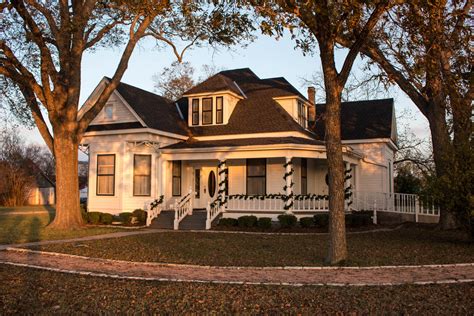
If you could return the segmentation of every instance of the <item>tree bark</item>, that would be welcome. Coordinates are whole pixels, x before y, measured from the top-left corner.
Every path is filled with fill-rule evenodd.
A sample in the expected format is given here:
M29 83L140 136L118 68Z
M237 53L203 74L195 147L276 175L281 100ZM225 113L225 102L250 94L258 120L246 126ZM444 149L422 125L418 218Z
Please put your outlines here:
M330 241L327 262L330 264L336 264L342 262L347 259L347 248L345 222L344 197L344 168L341 139L341 123L340 119L341 107L341 89L337 79L337 73L332 54L332 47L321 47L321 55L323 70L325 77L326 102L325 121L325 137L328 167L329 181L329 231Z
M56 229L73 229L81 227L84 223L82 217L79 206L78 160L78 143L72 131L63 130L60 132L54 132L54 153L56 164L56 214L54 220L48 227Z

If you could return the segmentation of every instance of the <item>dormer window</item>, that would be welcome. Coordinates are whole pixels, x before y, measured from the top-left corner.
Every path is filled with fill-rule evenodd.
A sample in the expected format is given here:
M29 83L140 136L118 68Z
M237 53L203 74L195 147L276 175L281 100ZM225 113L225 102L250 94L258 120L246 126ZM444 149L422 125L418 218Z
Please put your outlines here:
M199 125L199 99L192 99L192 125Z
M113 118L113 113L114 111L113 104L106 104L104 108L104 118L107 120L112 120Z
M223 122L223 97L217 97L216 100L216 124L222 124Z
M203 125L207 125L212 124L213 118L213 105L212 98L203 98L202 101L202 123Z
M305 128L306 128L307 116L307 110L303 102L299 101L298 102L298 123Z

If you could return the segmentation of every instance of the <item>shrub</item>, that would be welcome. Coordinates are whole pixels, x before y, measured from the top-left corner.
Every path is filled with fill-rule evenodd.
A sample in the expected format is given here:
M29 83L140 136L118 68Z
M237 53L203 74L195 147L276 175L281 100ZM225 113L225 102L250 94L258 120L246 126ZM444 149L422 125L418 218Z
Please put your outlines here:
M315 226L320 228L324 228L328 227L329 221L329 214L315 214L313 218Z
M110 225L113 221L113 216L111 214L107 213L100 213L100 223L107 225Z
M89 212L87 213L88 223L95 224L99 224L100 220L100 212Z
M371 215L366 213L361 213L363 214L357 213L353 213L355 214L350 214L346 215L346 226L357 227L367 226L370 225L371 221Z
M257 225L258 227L263 229L267 229L271 228L272 224L271 218L265 217L260 217L262 218L258 218Z
M296 216L289 214L285 214L283 215L279 215L278 218L280 225L283 228L288 228L296 226L297 220Z
M238 226L241 227L252 227L256 226L257 222L257 217L255 216L242 216L238 218Z
M137 209L133 211L133 216L136 217L139 223L142 224L146 223L147 216L147 212L141 209Z
M121 221L125 224L130 224L131 222L131 217L134 215L130 212L123 212L119 214L120 221Z
M237 226L238 224L238 220L234 218L221 218L218 223L218 226L231 227Z
M299 220L301 227L305 228L309 228L314 226L314 221L313 217L303 217Z
M87 209L85 204L80 204L80 208L81 214L82 217L85 222L88 222L88 218Z

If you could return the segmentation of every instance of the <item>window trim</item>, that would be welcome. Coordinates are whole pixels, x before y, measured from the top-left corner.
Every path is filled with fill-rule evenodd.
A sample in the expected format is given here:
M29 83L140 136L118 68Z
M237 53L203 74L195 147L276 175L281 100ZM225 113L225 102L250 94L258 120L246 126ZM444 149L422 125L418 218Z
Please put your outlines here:
M104 120L106 121L110 121L114 120L115 116L115 105L112 103L107 103L104 107L103 111L104 115ZM111 116L112 117L108 117L107 112L107 108L111 108L112 109Z
M151 188L152 168L152 155L148 154L134 154L133 167L133 196L142 197L144 197L151 196L151 192L152 188ZM150 172L148 176L149 180L149 194L136 194L135 191L135 175L136 177L135 170L136 156L145 156L150 158L149 161L149 170ZM141 176L145 176L143 175L138 175Z
M223 124L224 118L224 101L222 96L218 96L220 97L216 97L216 124ZM219 111L222 115L222 118L220 122L218 119L218 115ZM221 100L221 109L218 109L218 100Z
M251 159L246 159L246 182L245 180L246 186L246 195L249 195L248 188L248 181L249 177L252 178L264 178L265 185L264 186L264 191L263 195L266 195L267 191L267 159L265 158L249 158ZM251 160L262 160L264 161L264 165L265 175L263 176L249 176L249 171L248 173L249 166L248 161Z
M97 154L96 169L96 196L115 196L115 182L116 164L116 155L114 154ZM114 157L113 174L99 174L99 157L101 157L102 156L112 156ZM99 177L102 176L110 176L112 175L113 177L113 182L112 189L113 189L111 194L102 194L98 192L99 182Z
M213 103L213 98L211 97L207 97L209 98L202 98L201 101L202 108L201 113L201 117L202 125L212 125L213 123L213 117L214 113L213 108L214 104ZM204 100L211 100L211 110L204 111ZM211 122L207 123L204 120L204 114L210 112Z
M199 125L199 118L200 100L197 98L193 98L191 102L191 124L194 125ZM197 101L197 111L194 110L194 102ZM197 115L197 121L194 121L194 116L195 112Z
M301 166L300 179L301 177L300 190L302 195L307 195L308 193L308 177L307 179L308 171L308 163L307 158L301 158ZM303 177L303 162L304 160L305 170L305 174ZM305 184L306 192L303 192L303 181ZM304 178L304 182L303 180Z
M173 160L172 163L172 171L171 169L172 181L171 186L172 192L172 196L181 196L182 188L181 189L182 183L182 161L180 160ZM174 185L173 187L174 180L175 178L179 178L179 194L176 194L176 192L174 192ZM175 176L173 171L174 165L175 163L179 163L179 169L180 174L179 176Z

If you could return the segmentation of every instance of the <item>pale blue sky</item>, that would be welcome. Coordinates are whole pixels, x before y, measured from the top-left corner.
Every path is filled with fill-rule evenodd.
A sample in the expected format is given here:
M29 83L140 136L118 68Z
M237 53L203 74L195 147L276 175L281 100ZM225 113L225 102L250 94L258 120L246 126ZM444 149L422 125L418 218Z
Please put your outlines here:
M228 69L250 67L260 78L277 77L284 77L306 96L306 88L301 85L301 77L309 77L315 72L320 70L320 61L318 55L304 57L300 50L294 50L294 42L287 38L277 40L267 37L261 36L246 47L234 47L231 51L223 49L217 52L207 48L196 48L186 53L185 60L190 62L199 71L204 64L212 64L222 68ZM146 90L153 91L153 85L152 76L171 64L176 59L169 49L156 49L151 41L147 40L139 45L134 52L122 81ZM104 75L112 77L121 54L119 47L114 49L102 49L93 53L84 54L82 66L81 105ZM426 119L421 115L413 104L400 89L396 88L391 90L390 97L394 98L397 112L407 109L411 110L412 116L410 123L413 132L419 137L428 137L429 133ZM35 128L29 131L23 129L24 135L31 143L44 143ZM344 52L338 53L338 61L341 62ZM353 70L358 71L357 63Z

